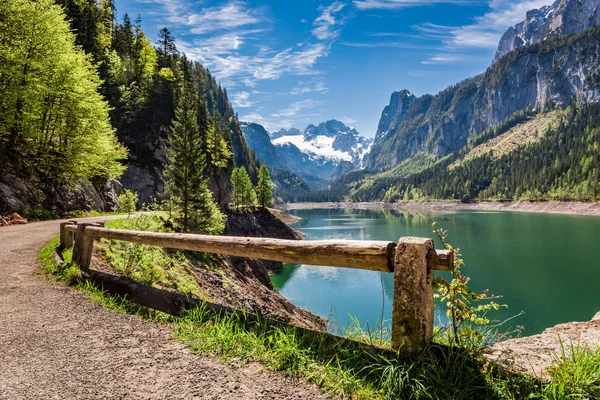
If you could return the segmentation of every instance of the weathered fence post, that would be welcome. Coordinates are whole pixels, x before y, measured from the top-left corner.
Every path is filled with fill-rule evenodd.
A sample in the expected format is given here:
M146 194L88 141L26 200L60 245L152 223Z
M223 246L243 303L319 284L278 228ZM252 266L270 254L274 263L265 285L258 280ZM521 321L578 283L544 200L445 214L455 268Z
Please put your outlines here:
M91 261L93 247L94 237L90 235L85 235L85 228L88 226L104 227L104 223L81 223L77 225L77 230L75 236L75 240L73 252L72 261L80 266L81 269L89 269Z
M74 238L74 233L65 229L66 225L77 225L77 221L67 221L69 222L64 222L60 224L60 248L62 249L69 248L73 246Z
M411 352L420 350L432 338L433 332L434 303L433 296L433 269L428 267L427 256L430 250L434 248L434 244L431 239L412 237L403 237L399 240L396 250L394 262L394 300L392 314L392 347L396 350L401 349Z

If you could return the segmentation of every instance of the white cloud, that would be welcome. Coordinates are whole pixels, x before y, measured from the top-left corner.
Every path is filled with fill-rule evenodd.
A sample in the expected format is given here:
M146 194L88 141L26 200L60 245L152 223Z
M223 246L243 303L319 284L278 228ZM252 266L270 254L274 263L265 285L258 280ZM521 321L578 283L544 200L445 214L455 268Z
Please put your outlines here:
M236 85L234 81L241 82L249 87L255 87L257 80L277 79L286 74L293 75L313 75L318 73L315 69L315 65L319 59L328 55L330 47L321 43L306 45L300 48L288 48L281 51L274 51L262 46L257 53L252 55L242 54L233 47L238 46L239 40L223 40L224 46L216 46L213 41L196 40L193 44L180 41L177 46L192 59L199 61L208 68L217 78L231 85Z
M245 108L252 107L255 103L250 100L250 93L245 91L241 91L241 92L234 93L232 97L232 103L234 107L241 108Z
M270 132L276 131L282 128L288 129L299 123L304 123L307 119L321 116L317 113L305 112L308 110L314 109L320 102L308 99L292 103L292 104L268 116L265 116L258 112L252 112L240 116L240 121L254 122L262 125Z
M345 116L341 118L340 117L340 121L347 125L350 124L352 124L357 122L359 121L346 116Z
M335 14L341 11L345 5L338 1L336 1L328 6L318 8L322 12L317 19L313 22L314 29L310 32L319 40L331 40L335 39L340 35L340 31L333 28L341 22L335 18Z
M257 84L257 81L254 79L246 78L241 82L243 82L245 86L251 88L255 88Z
M398 9L410 7L414 7L427 6L441 3L464 4L474 4L481 3L481 1L475 0L355 0L354 4L359 10L382 9L386 10L393 9Z
M257 79L277 79L287 72L296 75L309 75L317 73L312 69L320 57L326 56L329 52L329 47L321 43L316 44L308 45L301 50L294 51L292 48L288 48L276 54L272 57L266 57L263 59L257 58L259 66L253 70L253 76Z
M290 94L295 95L302 95L310 93L327 93L328 89L325 84L323 78L316 78L309 81L299 81L297 87L293 88Z
M468 60L468 56L461 54L458 55L454 54L448 54L440 53L435 55L431 55L427 60L422 61L422 64L427 64L431 65L440 64L444 64L458 62Z
M319 103L311 99L307 99L293 103L285 109L281 110L276 113L271 114L272 117L279 118L283 117L290 118L297 117L301 110L313 108Z
M171 3L170 9L172 12L167 18L172 22L180 24L184 24L191 27L191 33L198 34L203 34L211 32L236 29L248 25L256 24L262 22L263 18L258 14L256 10L247 9L245 3L238 1L232 1L222 6L218 6L201 9L199 12L188 12L181 16L181 11L185 9L180 2L173 0L169 0L164 3L168 8Z

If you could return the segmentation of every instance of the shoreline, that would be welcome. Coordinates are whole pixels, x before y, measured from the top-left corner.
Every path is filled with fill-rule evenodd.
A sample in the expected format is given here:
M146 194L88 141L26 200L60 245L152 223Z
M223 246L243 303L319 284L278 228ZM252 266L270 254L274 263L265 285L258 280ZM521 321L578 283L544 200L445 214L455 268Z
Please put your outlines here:
M319 203L312 202L308 203L288 203L275 205L272 207L281 210L326 209L347 209L370 210L392 210L418 212L447 213L470 210L479 211L506 211L540 213L569 215L600 216L600 202L483 202L471 203L449 202L400 202L396 203L374 202L327 202Z

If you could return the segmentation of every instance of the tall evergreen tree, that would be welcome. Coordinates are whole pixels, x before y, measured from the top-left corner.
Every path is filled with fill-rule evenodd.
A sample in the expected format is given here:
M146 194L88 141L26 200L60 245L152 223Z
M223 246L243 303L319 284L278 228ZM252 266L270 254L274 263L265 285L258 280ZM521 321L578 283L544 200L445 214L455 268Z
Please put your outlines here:
M233 197L233 203L235 208L245 208L252 207L256 205L257 198L249 176L244 166L233 169L232 175Z
M172 67L175 58L179 53L175 44L175 40L170 31L165 27L159 31L159 38L157 42L157 50L159 62L159 68Z
M184 86L179 100L179 104L175 111L175 119L171 128L170 141L170 148L167 155L167 164L165 169L166 191L177 206L181 215L180 220L184 232L194 231L215 234L221 233L224 228L224 217L218 209L207 186L207 182L204 177L205 157L202 151L201 135L198 128L197 113L197 97L193 87L189 81L184 81Z
M263 164L259 170L259 179L256 188L256 194L259 207L266 208L272 204L272 189L270 175L267 167Z
M207 139L208 141L207 146L211 164L215 169L220 168L226 168L232 155L231 149L230 148L224 137L224 132L228 129L226 125L224 125L223 119L219 111L215 111L215 112Z

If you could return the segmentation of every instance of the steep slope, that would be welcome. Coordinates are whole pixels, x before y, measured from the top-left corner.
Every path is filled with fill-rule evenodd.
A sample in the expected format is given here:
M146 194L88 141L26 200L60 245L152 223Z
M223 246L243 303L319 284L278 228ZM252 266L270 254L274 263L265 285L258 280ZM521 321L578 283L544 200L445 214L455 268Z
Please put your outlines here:
M290 170L290 167L287 162L278 149L271 141L269 134L263 126L255 123L242 122L240 124L247 142L251 149L253 150L260 161L275 169L286 170Z
M149 202L160 197L164 187L163 171L167 153L169 132L174 113L175 100L171 98L164 100L160 98L161 104L152 111L153 120L150 124L144 120L148 117L146 112L140 112L134 120L126 120L131 117L124 113L115 116L115 123L119 137L127 147L131 149L127 163L127 169L121 179L123 186L139 193L141 203ZM204 94L211 116L218 110L229 129L229 139L233 152L233 159L228 168L221 170L214 176L208 175L210 189L215 193L219 202L225 202L230 185L229 178L232 166L245 166L251 178L256 182L258 167L258 160L248 144L227 95L226 90L219 85L209 71L204 68L199 64L194 63L198 79L204 80L206 87Z
M353 128L347 126L338 120L330 120L317 125L308 125L303 134L298 134L299 130L290 130L292 134L278 137L272 141L279 148L295 171L306 171L324 180L329 180L333 169L342 161L350 162L356 167L361 166L363 156L368 149L371 141L363 137Z
M303 132L296 128L284 129L283 128L279 130L279 131L271 133L271 139L276 139L283 136L288 136L301 135L302 133Z
M600 23L600 0L557 0L550 6L546 6L528 11L525 20L508 29L501 38L495 57L496 61L509 52L521 47L537 43L552 36L580 33Z
M287 199L297 191L310 191L310 187L297 175L291 171L291 168L279 148L272 143L269 134L262 125L253 123L241 122L240 124L247 142L260 161L269 167L272 181L274 184L274 195L277 200L282 200Z
M375 145L365 158L365 166L369 169L383 169L390 168L421 152L437 157L442 157L461 148L481 132L501 122L517 111L532 108L540 109L551 104L566 104L574 98L584 102L600 102L600 84L597 71L600 64L600 29L596 27L577 35L553 37L536 44L518 49L504 56L490 67L485 73L450 87L434 96L423 96L415 100L396 130L391 131Z

